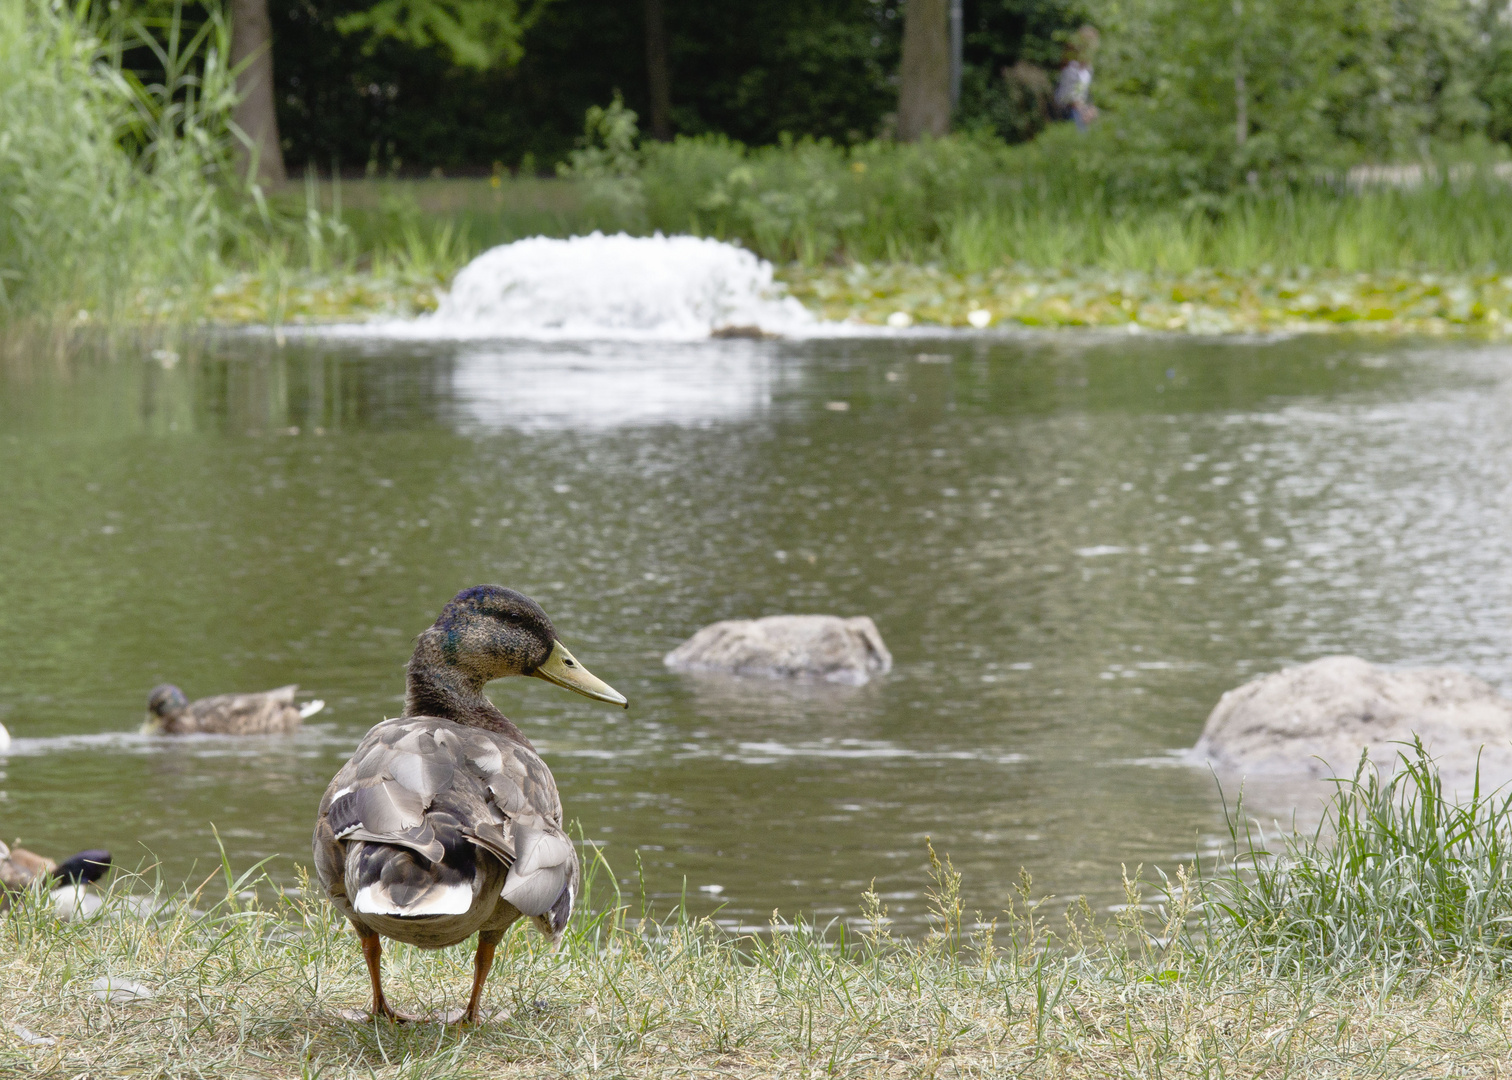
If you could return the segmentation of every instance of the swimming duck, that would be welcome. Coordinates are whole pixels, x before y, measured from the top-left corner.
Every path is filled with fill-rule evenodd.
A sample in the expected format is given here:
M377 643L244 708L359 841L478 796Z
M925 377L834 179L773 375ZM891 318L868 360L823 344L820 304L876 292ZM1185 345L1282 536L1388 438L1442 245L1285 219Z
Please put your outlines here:
M317 875L328 896L357 931L371 980L371 1014L397 1021L412 1019L395 1011L384 997L380 976L381 936L431 949L454 945L479 933L471 995L461 1021L476 1022L483 988L499 941L514 922L527 916L548 939L559 940L579 893L578 857L563 828L563 812L553 776L528 739L482 692L486 682L508 676L534 676L599 701L628 707L625 697L587 671L567 650L543 610L529 597L494 584L460 591L420 636L408 665L403 715L374 725L332 781L320 804L312 843Z
M190 702L176 685L162 684L153 688L148 697L148 714L142 730L144 734L171 734L211 733L238 735L290 733L298 729L302 721L323 709L324 701L316 700L299 705L294 701L298 685L290 685L266 692L218 695Z
M14 894L31 886L38 878L47 877L54 888L78 888L101 879L110 870L111 854L103 850L90 850L78 853L60 864L23 848L10 848L0 841L0 913L8 909Z

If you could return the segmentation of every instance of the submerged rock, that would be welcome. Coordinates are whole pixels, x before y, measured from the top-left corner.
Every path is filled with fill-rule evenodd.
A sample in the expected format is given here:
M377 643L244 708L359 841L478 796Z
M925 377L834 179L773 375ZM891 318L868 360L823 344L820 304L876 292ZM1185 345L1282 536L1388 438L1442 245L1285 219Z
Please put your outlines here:
M705 627L663 658L669 668L679 671L698 671L785 678L813 678L858 686L891 669L892 659L872 619L862 616L847 618L824 615L783 615L751 620L726 620Z
M1373 762L1390 770L1417 735L1446 775L1461 777L1474 774L1478 755L1487 776L1512 776L1512 703L1485 682L1465 672L1447 668L1388 670L1352 656L1334 656L1259 677L1224 695L1210 714L1193 754L1223 769L1255 773L1305 772L1314 776L1351 775L1362 751L1368 751Z

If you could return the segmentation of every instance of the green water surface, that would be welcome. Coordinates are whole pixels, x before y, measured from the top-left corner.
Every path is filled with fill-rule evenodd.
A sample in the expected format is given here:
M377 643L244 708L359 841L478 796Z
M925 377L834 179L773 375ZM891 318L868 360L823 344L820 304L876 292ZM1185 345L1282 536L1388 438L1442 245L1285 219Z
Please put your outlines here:
M568 808L626 884L663 911L679 897L733 925L763 925L772 913L851 917L871 880L905 928L922 925L926 835L964 871L967 910L1002 908L1023 866L1043 892L1118 900L1120 865L1173 868L1222 831L1214 778L1179 759L1220 694L1258 672L1340 651L1392 663L1449 662L1506 685L1512 608L1512 382L1506 349L1318 338L1257 342L1069 337L571 345L395 342L220 336L155 350L124 345L16 361L0 375L0 712L16 743L0 767L0 835L53 854L104 845L128 865L152 856L171 880L216 869L214 825L238 868L268 856L276 879L295 880L321 790L369 725L399 711L410 641L460 587L498 581L538 598L577 657L632 699L628 714L526 679L493 684L492 697L542 748ZM864 688L686 677L665 671L661 656L708 621L785 612L872 615L897 660L892 674ZM148 688L167 679L193 696L295 683L328 706L295 738L158 740L136 735Z

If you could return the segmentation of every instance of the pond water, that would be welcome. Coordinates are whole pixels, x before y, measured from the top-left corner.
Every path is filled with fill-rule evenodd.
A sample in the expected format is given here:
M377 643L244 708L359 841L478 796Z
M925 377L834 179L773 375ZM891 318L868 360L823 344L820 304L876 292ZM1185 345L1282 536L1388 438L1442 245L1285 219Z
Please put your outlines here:
M625 883L663 912L679 897L733 926L763 925L772 914L853 917L871 880L906 929L923 925L927 837L964 872L967 910L1004 907L1022 866L1040 891L1114 903L1122 865L1171 868L1222 833L1223 814L1212 775L1180 761L1220 693L1257 673L1339 651L1391 663L1454 663L1507 688L1512 607L1512 354L1500 347L1319 338L1253 342L1063 336L557 345L211 337L150 356L130 348L14 363L0 380L0 715L17 742L0 769L0 835L55 854L103 844L129 865L153 856L172 881L215 869L217 831L237 868L268 856L272 875L291 882L306 862L313 809L328 779L370 724L399 711L409 643L459 587L499 581L537 597L579 659L632 699L626 714L526 679L494 683L490 693L544 750L567 806ZM708 621L783 612L871 614L897 659L893 674L864 688L693 678L666 672L660 656ZM136 735L147 689L167 679L194 696L295 682L328 705L296 738L155 740Z

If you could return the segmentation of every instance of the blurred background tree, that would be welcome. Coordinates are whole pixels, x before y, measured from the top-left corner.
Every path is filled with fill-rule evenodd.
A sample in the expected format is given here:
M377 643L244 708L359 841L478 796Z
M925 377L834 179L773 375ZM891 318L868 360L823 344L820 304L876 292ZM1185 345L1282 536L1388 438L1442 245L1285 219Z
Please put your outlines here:
M1103 0L1096 13L1105 43L1097 76L1099 97L1110 111L1110 121L1099 134L1099 151L1118 161L1129 186L1155 194L1193 198L1362 160L1386 161L1423 158L1437 145L1481 136L1494 110L1487 97L1497 64L1486 62L1487 45L1505 38L1505 27L1475 0L1218 0L1197 4L1176 0Z
M260 47L242 78L256 90L271 59L270 93L245 97L236 120L258 145L266 177L281 165L404 173L487 173L521 166L547 175L579 143L585 111L620 95L650 137L720 134L752 146L773 145L785 134L852 145L896 133L905 0L753 0L735 6L686 0L351 0L232 0L233 17L247 26L246 8L266 6L272 49ZM966 0L962 87L951 130L1013 143L1034 139L1051 121L1054 83L1078 28L1089 23L1102 31L1092 92L1104 119L1075 149L1079 168L1093 169L1130 192L1201 202L1246 187L1355 162L1417 160L1441 147L1484 148L1512 140L1512 32L1502 6L1464 0ZM169 0L136 0L136 9L160 7Z

